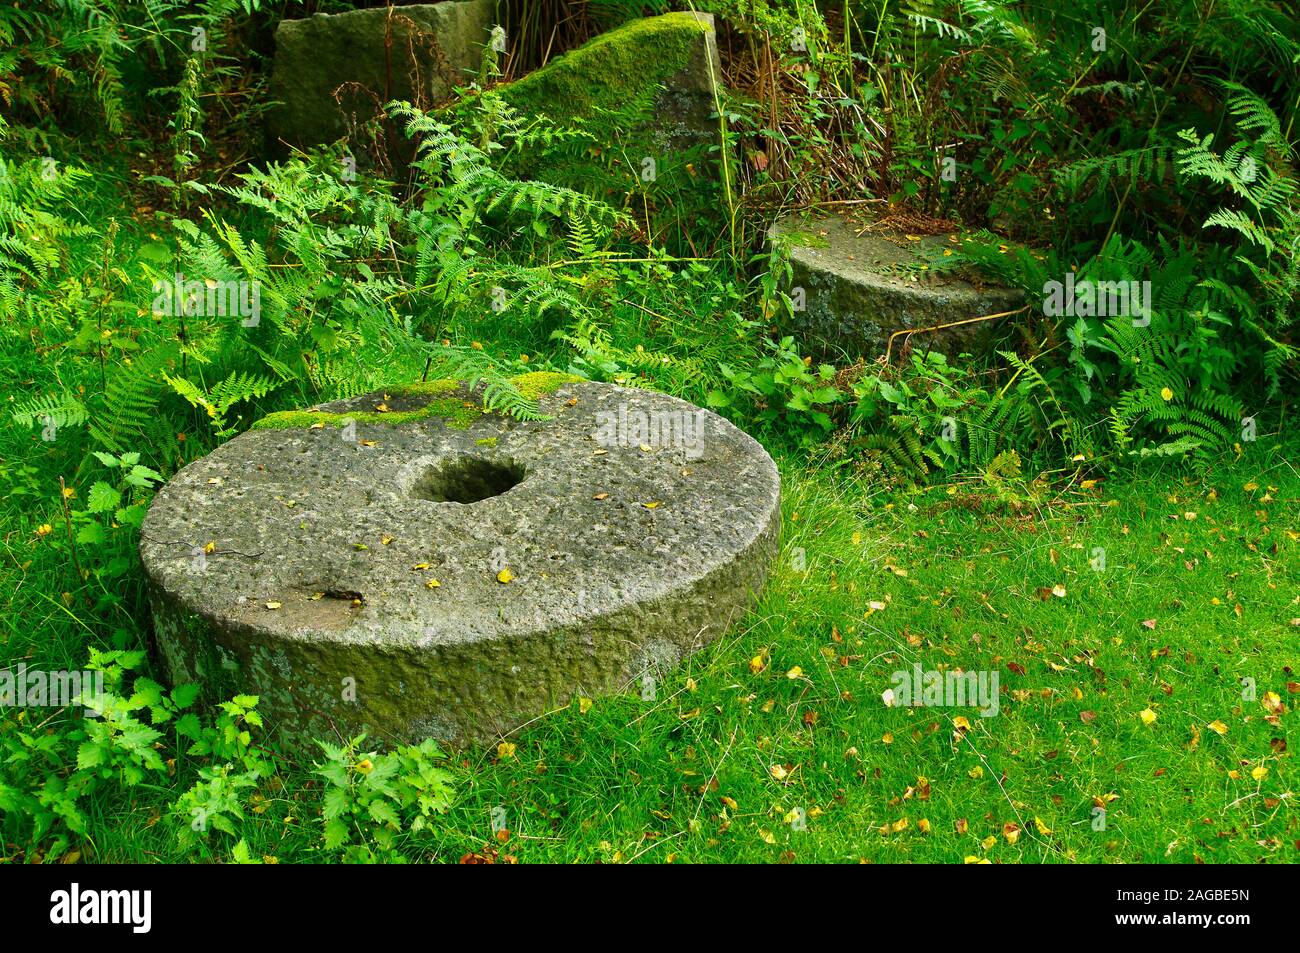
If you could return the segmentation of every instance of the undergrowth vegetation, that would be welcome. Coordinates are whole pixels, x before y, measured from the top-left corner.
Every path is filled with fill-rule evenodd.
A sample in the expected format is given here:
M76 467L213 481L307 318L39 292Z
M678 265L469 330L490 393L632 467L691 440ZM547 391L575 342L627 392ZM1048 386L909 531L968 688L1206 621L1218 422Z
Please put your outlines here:
M501 861L518 853L478 830L500 802L516 805L504 827L538 833L535 859L728 858L984 857L1007 823L1028 834L1011 859L1257 859L1294 835L1294 808L1262 811L1208 847L1195 832L1208 806L1178 816L1173 844L1135 813L1117 839L1064 834L1116 787L1090 762L1087 779L1029 779L1009 796L989 782L1042 748L1085 762L1073 711L1139 703L1135 682L1160 689L1165 663L1123 644L1142 612L1118 613L1116 642L1071 631L1049 652L1028 628L1047 623L998 599L1054 572L1007 530L1020 520L1048 534L1054 555L1075 539L1063 529L1109 480L1129 522L1167 517L1142 486L1155 479L1162 499L1234 499L1217 525L1190 527L1178 544L1144 530L1130 570L1154 550L1235 547L1268 564L1255 577L1211 584L1262 628L1225 636L1205 617L1183 620L1189 632L1257 657L1263 711L1210 686L1178 715L1190 725L1239 719L1179 757L1187 788L1206 798L1227 764L1272 762L1282 626L1295 624L1296 534L1284 526L1265 540L1268 503L1296 498L1289 414L1297 388L1300 302L1300 21L1278 0L1091 0L1063 5L996 0L592 2L561 22L555 3L500 3L510 43L441 104L388 103L387 119L416 150L401 182L357 166L346 141L277 157L261 131L274 26L282 18L368 5L287 0L54 0L0 6L0 362L8 382L0 440L4 658L10 667L99 673L101 688L65 709L6 709L0 724L0 807L6 856L32 860L323 858L362 862L441 858ZM536 370L667 391L728 416L771 448L791 489L786 517L820 562L795 567L788 546L767 602L681 684L704 699L636 717L631 699L610 701L596 734L636 739L626 775L578 767L616 754L581 750L585 707L485 755L447 755L433 741L384 752L364 737L323 739L315 762L294 761L269 744L252 694L201 712L193 685L164 687L150 663L147 605L135 545L152 492L181 467L269 415L385 386L456 377L482 386L484 409L526 418L540 411L518 376ZM979 353L944 354L919 332L885 355L844 353L800 337L789 247L766 239L774 219L807 209L839 210L860 226L956 237L922 267L1023 291L1026 307L988 320L992 336ZM519 110L500 83L568 45L622 21L675 8L715 14L725 88L716 105L720 142L670 154L646 177L656 87L617 111ZM945 631L894 649L956 653L973 643L990 666L1027 678L1011 718L1016 751L940 750L947 734L884 710L866 714L824 680L875 654L850 594L912 603L907 629ZM866 531L911 536L895 517L918 506L933 541L910 554L932 567L925 592L885 594L832 546ZM1142 314L1048 313L1044 296L1064 280L1149 288ZM794 807L836 817L803 855L774 833ZM942 559L991 557L1002 554L986 586L944 588ZM574 805L652 778L664 801L643 794L587 825ZM938 766L920 780L869 764L890 750L885 735ZM959 833L950 845L899 845L911 815ZM1058 669L1122 672L1122 693L1068 682ZM1020 635L980 644L966 611ZM1180 613L1199 593L1180 581L1156 600ZM1161 746L1142 735L1139 768L1167 766ZM936 792L930 813L911 811L902 790ZM1264 772L1261 796L1282 804L1281 771ZM1052 657L1040 680L1024 676L1024 655ZM1130 523L1101 514L1098 533L1127 535ZM1160 785L1144 778L1130 796L1161 799ZM976 515L949 516L946 486ZM732 825L758 833L729 855ZM1079 599L1125 599L1100 584ZM740 775L742 752L764 776ZM1100 757L1123 758L1112 737Z

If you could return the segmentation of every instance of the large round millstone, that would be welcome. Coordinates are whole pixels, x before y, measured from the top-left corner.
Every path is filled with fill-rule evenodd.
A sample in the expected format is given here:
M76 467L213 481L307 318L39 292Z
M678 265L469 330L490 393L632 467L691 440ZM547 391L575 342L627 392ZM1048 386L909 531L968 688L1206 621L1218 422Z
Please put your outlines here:
M269 418L182 470L157 494L142 528L141 544L160 654L172 680L198 682L213 701L238 693L258 694L270 728L291 745L367 731L378 740L446 739L483 742L579 695L638 690L737 620L764 583L779 530L779 477L773 462L757 442L721 417L666 395L590 382L567 382L539 398L546 420L525 421L480 411L477 396L432 385L392 389Z

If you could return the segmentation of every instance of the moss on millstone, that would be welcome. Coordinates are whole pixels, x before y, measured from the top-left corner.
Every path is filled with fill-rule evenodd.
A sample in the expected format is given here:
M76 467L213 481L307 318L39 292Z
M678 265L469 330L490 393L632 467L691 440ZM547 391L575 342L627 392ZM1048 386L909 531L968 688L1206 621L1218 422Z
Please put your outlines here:
M689 13L675 13L636 21L599 36L519 80L498 88L497 92L514 107L526 113L543 113L563 121L567 116L553 115L557 106L577 117L590 118L600 110L616 110L634 101L651 86L663 83L686 67L701 35L710 32L709 24Z
M511 378L511 382L521 394L531 400L537 400L541 397L552 393L565 384L578 382L582 378L566 373L540 371L522 374Z
M439 417L447 420L448 426L465 429L484 413L482 409L457 399L442 399L431 401L417 410L381 412L373 411L333 412L303 410L277 412L270 414L253 424L251 429L277 429L308 428L319 425L341 428L349 423L368 424L381 424L394 426L426 418Z
M381 388L385 393L400 396L433 398L419 408L403 411L361 411L339 412L308 410L279 411L269 414L254 423L251 429L305 429L317 426L342 427L350 423L394 426L429 418L443 418L453 429L467 429L488 411L480 404L466 399L458 394L460 383L452 379L441 379L433 381L410 383ZM531 372L511 378L511 383L527 398L535 401L566 384L582 380L574 375L554 372Z

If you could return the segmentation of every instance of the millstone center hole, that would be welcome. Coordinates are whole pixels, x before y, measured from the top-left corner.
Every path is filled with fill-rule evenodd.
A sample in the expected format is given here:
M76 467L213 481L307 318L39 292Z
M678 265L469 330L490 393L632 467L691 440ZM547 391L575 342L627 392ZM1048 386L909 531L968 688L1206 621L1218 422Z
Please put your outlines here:
M520 483L526 474L524 468L509 461L494 462L480 457L461 456L430 466L412 484L409 494L412 498L438 502L473 503L500 495Z

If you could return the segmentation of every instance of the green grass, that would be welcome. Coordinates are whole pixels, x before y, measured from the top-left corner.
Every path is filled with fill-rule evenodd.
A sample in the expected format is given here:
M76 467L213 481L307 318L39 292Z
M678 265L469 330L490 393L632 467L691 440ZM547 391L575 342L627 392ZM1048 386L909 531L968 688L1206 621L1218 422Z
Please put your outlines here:
M679 672L656 701L597 700L584 715L574 706L520 737L510 759L475 758L448 843L452 854L486 838L491 807L503 805L516 833L508 849L522 860L847 861L1173 861L1248 862L1295 857L1290 758L1274 749L1286 727L1269 723L1262 701L1243 702L1239 680L1253 677L1259 700L1272 690L1288 705L1285 666L1294 659L1298 549L1295 523L1274 526L1256 513L1292 514L1300 482L1289 469L1255 477L1262 489L1244 492L1248 472L1224 473L1213 502L1209 484L1138 480L1111 493L1094 489L1017 515L966 489L932 491L910 500L802 473L794 460L786 468L785 533L781 566L755 615ZM912 664L1001 671L1001 714L982 720L973 711L887 708L881 698L892 671ZM1112 796L1105 832L1091 829L1093 798ZM1106 571L1092 571L1088 556L1096 545L1106 548ZM786 820L796 807L807 813L806 831ZM805 548L806 572L790 568L798 546ZM1003 832L1009 822L1024 829L1013 846ZM953 732L957 715L969 715L971 731ZM1149 707L1158 717L1149 727L1138 714ZM1221 737L1205 726L1216 720L1228 727ZM1261 781L1249 776L1257 765L1269 769ZM1260 503L1270 479L1273 502Z
M667 679L652 702L633 695L571 704L510 739L515 748L457 752L457 805L428 832L403 844L411 858L453 860L491 845L520 861L927 861L1248 862L1296 859L1292 761L1284 746L1292 712L1300 569L1299 477L1290 465L1236 466L1196 481L1153 475L1066 492L1012 506L987 486L959 485L892 494L786 457L783 547L768 590L753 614ZM32 534L31 516L12 505L6 510L5 617L11 654L27 631L26 651L37 660L79 665L79 645L103 638L102 622L58 594L73 583L65 558ZM319 857L319 785L303 764L286 763L279 777L262 785L241 833L254 854L288 862ZM87 857L102 861L198 860L177 850L172 829L158 819L181 790L148 785L96 800ZM998 670L1001 711L988 719L971 709L887 707L881 699L892 673L918 662L927 669ZM133 603L121 639L139 639L144 621ZM216 833L208 855L227 860L233 840ZM1096 798L1109 799L1105 830L1093 830ZM511 833L504 844L492 838L493 810ZM1279 717L1264 705L1269 691L1286 707ZM1254 680L1255 700L1242 700L1245 678ZM1092 568L1098 546L1106 551L1103 571Z

